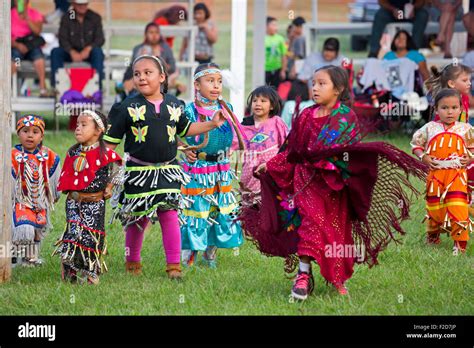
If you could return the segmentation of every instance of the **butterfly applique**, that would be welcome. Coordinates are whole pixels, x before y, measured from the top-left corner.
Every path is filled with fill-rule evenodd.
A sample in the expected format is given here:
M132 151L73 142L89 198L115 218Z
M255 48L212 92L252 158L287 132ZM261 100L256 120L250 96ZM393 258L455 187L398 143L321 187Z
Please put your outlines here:
M171 143L175 142L176 132L176 127L167 125L167 129L169 137L169 142Z
M146 106L147 105L141 105L143 106L133 108L131 107L127 107L129 114L132 118L133 122L137 122L141 120L145 120Z
M131 126L132 132L135 136L135 142L141 143L146 141L145 137L146 137L148 130L148 126L140 127L137 128L132 126L132 128Z
M170 119L171 121L175 121L176 123L179 121L182 111L181 112L181 107L174 107L167 105L168 112L170 113Z

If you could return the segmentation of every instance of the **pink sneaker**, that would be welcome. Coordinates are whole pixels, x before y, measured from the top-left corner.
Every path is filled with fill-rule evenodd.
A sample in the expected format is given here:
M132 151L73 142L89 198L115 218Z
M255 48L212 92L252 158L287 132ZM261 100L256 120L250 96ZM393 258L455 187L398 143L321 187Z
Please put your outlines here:
M314 279L312 273L308 273L299 271L297 275L291 292L291 296L299 300L306 300L307 298L312 292L314 288Z
M335 284L335 287L339 294L342 295L346 295L348 294L348 290L347 289L343 283L339 283Z

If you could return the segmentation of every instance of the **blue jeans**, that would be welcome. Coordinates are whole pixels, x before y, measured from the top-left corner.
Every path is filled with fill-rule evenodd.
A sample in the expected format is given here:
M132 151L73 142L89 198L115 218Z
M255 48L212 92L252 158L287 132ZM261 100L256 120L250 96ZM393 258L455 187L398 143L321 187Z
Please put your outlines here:
M11 52L12 60L15 61L18 59L23 59L28 60L33 62L37 60L37 59L41 59L45 57L44 56L40 48L36 48L28 51L26 54L22 54L19 50L15 48L11 48Z
M372 28L372 32L369 44L370 53L378 53L380 46L379 42L385 29L386 25L393 22L397 22L408 21L413 23L413 30L412 35L414 42L419 49L423 42L423 37L429 18L429 14L427 10L423 8L415 9L415 15L413 19L409 20L397 20L390 11L382 8L376 12Z
M56 47L51 52L51 86L54 87L55 85L55 77L56 71L64 66L64 62L72 62L71 55L61 47ZM99 82L100 88L103 77L104 63L104 55L102 49L99 47L94 47L91 51L89 56L86 62L90 63L92 67L98 72L99 76Z

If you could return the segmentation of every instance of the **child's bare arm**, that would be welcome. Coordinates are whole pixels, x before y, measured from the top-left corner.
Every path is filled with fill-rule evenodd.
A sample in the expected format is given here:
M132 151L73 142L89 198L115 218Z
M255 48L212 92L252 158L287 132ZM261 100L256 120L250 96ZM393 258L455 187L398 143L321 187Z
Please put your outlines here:
M211 121L203 122L195 122L190 125L188 130L186 134L186 136L192 136L200 134L205 133L213 129L221 126L226 120L226 118L221 110L217 110L219 111L215 112L213 117Z
M435 169L437 168L437 164L433 161L432 157L420 149L415 149L414 152L415 155L420 158L421 161L430 167L430 169Z
M104 199L106 200L112 197L112 193L114 185L113 183L108 183L105 189L104 195Z
M112 150L116 150L114 149L119 145L117 144L110 143L106 141L105 143L106 147Z
M118 162L113 162L108 165L109 171L109 182L108 182L104 191L104 199L106 200L112 197L114 188L116 186L120 187L123 183L121 180L122 180L123 174L123 165L116 163Z

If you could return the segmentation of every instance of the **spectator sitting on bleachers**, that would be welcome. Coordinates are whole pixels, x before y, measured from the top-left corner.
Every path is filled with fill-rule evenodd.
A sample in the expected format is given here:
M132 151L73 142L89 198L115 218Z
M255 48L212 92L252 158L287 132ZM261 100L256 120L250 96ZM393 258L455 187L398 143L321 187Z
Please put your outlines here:
M404 30L399 30L393 39L391 46L391 51L387 52L383 57L384 60L392 60L400 58L405 57L415 62L418 66L418 70L423 81L423 82L428 79L430 75L424 55L419 52L411 36L408 32Z
M302 68L293 84L288 96L288 100L294 100L297 95L301 96L303 100L308 100L310 95L312 95L311 91L312 87L312 77L315 71L319 68L326 65L331 65L340 66L345 58L339 54L340 46L339 40L336 38L327 38L324 43L322 52L314 52L306 57Z
M469 12L464 15L462 19L465 27L468 33L468 40L474 41L474 0L470 0L469 3Z
M198 26L198 30L196 34L195 47L195 60L200 64L209 63L214 59L213 45L217 42L218 36L217 27L214 22L210 20L211 14L209 8L203 3L197 3L194 7L193 11L195 24ZM187 53L188 39L186 36L183 40L180 52L180 60L186 60Z
M55 74L58 69L63 67L65 62L88 62L96 70L99 75L100 85L103 78L104 59L104 55L101 47L105 42L101 16L88 8L88 0L72 0L72 5L73 9L66 15L62 17L58 34L60 47L53 49L51 53L51 86L55 87Z
M429 18L429 13L424 7L424 0L414 0L413 5L411 0L379 0L380 8L375 15L372 27L372 31L369 43L369 57L376 57L380 48L380 40L387 24L394 22L407 21L413 22L413 39L417 47L422 47L423 37ZM409 7L413 7L411 11Z
M157 12L154 17L153 22L161 26L172 25L176 25L183 20L187 20L187 11L183 6L179 5L174 5L167 8L165 8ZM166 41L171 48L173 48L174 41L174 37L166 37Z
M32 8L29 4L29 0L24 0L23 5L24 9L18 9L17 4L17 0L14 0L11 12L11 44L12 66L12 73L16 72L17 64L21 64L21 60L23 59L32 61L35 69L38 75L40 88L40 96L45 97L48 95L45 82L45 60L41 48L44 42L40 35L42 29L43 15L38 11Z
M440 29L435 42L436 45L442 47L444 54L444 58L448 59L453 58L450 47L454 32L454 28L456 17L462 17L463 12L462 9L462 0L432 0L432 4L435 13L432 17L432 21L439 22Z
M151 22L145 28L145 33L144 42L134 47L132 55L131 63L138 57L145 54L149 55L158 56L162 58L166 64L167 73L169 74L168 82L171 87L176 87L180 90L181 85L176 86L177 70L173 52L160 33L160 28L158 24ZM123 84L125 95L129 95L132 90L134 90L133 75L131 64L130 64L124 75Z

